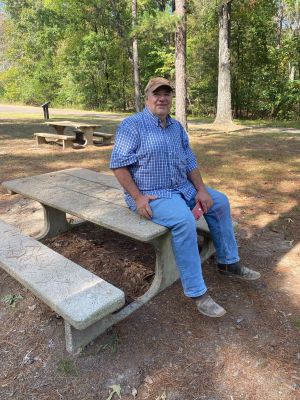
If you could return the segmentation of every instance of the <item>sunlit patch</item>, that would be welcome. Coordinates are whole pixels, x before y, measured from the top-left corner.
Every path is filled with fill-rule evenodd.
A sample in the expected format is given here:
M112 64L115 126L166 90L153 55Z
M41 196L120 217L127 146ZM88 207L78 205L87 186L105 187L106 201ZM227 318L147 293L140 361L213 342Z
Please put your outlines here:
M293 240L287 241L287 242L291 249L291 250L284 255L280 260L278 263L277 268L278 271L282 271L287 270L293 274L295 273L300 274L300 242L294 244ZM299 285L300 283L300 278L299 280Z
M290 251L286 252L283 256L279 261L276 267L276 271L280 273L280 287L289 297L289 302L299 308L300 292L300 242L296 243L292 240L291 241L287 241L287 245L290 247Z
M284 180L286 181L279 182L277 185L277 189L281 191L283 193L294 193L297 187L299 188L299 183L294 180Z

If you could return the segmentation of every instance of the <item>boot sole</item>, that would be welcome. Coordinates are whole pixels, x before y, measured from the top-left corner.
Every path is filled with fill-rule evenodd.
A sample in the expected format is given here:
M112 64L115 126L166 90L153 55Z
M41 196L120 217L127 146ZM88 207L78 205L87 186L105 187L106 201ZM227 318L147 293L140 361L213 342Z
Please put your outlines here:
M226 271L222 271L218 270L218 273L222 275L227 276L227 277L241 280L246 281L252 281L259 280L261 277L261 275L257 276L259 277L250 278L244 277L240 275L236 274L232 274L232 273Z
M204 312L200 310L198 309L200 308L197 308L198 312L208 317L213 318L219 318L225 315L226 314L226 310L223 310L225 311L221 314L217 315L212 315Z

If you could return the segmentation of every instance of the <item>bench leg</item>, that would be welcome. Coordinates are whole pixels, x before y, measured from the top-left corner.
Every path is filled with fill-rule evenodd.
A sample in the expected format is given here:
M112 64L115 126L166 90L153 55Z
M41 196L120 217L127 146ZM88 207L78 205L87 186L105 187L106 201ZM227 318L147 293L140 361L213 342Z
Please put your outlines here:
M73 142L72 142L69 140L63 140L63 150L70 148L74 147L73 146Z
M37 142L38 145L42 144L46 144L47 142L45 138L46 137L36 136Z
M156 267L155 276L151 286L145 294L138 298L133 302L116 312L103 318L84 330L77 330L65 321L65 326L66 348L68 352L75 354L81 351L81 349L113 325L126 318L136 310L145 304L158 293L172 284L179 278L179 274L176 265L171 242L171 233L169 232L157 239L154 239L152 243L155 249L156 255ZM208 233L204 237L203 246L201 252L202 261L204 261L216 252Z
M85 128L84 131L84 135L85 145L93 145L93 135L94 129L92 128Z
M197 236L203 237L204 241L203 239L202 247L200 253L201 257L201 261L202 263L212 256L216 251L213 243L209 234L205 234L201 233L202 234Z
M66 348L69 353L76 354L86 345L115 324L124 319L146 303L158 293L176 281L179 276L173 254L171 242L171 235L168 231L164 236L151 242L154 246L156 254L156 271L154 279L151 286L147 292L133 302L116 312L103 318L84 330L77 330L65 321Z
M35 239L39 240L43 239L47 237L53 237L68 230L69 228L69 224L66 218L66 213L46 205L40 204L43 206L44 216L44 226L42 230L35 238Z

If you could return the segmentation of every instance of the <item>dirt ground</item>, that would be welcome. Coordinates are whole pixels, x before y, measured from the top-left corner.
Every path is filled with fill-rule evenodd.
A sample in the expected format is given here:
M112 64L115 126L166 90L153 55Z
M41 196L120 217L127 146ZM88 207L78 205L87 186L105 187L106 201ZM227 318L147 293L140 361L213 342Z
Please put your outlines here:
M211 259L203 265L205 279L215 299L226 308L227 314L221 319L210 319L198 314L193 303L183 295L180 283L176 283L111 330L98 338L79 355L72 356L64 349L64 327L61 319L4 271L0 271L1 326L0 339L0 399L33 400L117 400L142 399L159 400L300 400L300 345L299 340L300 318L300 219L299 206L300 188L299 181L300 131L295 129L260 129L235 132L230 135L200 131L193 126L191 144L199 160L205 179L209 184L226 192L231 200L233 216L239 224L237 233L241 258L245 264L261 272L262 280L250 283L232 280L215 273L215 259ZM48 246L124 290L128 302L145 291L151 282L154 271L154 252L152 248L88 223L84 223L57 237L42 241ZM106 170L112 146L62 152L56 144L37 148L31 134L41 127L39 121L13 121L8 119L0 124L0 143L1 181L76 166ZM0 195L0 218L19 227L27 234L35 235L42 226L42 212L39 204L18 195L7 195L2 188ZM117 121L107 121L106 131L114 131ZM121 389L120 398L111 388Z

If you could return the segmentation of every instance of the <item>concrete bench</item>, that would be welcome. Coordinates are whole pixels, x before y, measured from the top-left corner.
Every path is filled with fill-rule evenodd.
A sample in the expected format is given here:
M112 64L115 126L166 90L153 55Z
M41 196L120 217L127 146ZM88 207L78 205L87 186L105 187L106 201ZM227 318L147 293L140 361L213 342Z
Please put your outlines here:
M16 228L0 220L0 233L1 237L0 256L0 265L7 273L11 275L64 319L65 323L66 347L69 352L75 352L90 341L88 328L99 320L121 308L125 302L125 296L122 290L117 288L90 272L40 243L36 240L23 234ZM71 332L71 326L75 328L77 333L77 338L75 346Z
M85 329L84 333L73 325L66 323L68 335L68 348L74 351L88 343L113 325L122 320L146 303L158 293L175 282L179 276L172 249L171 233L167 228L140 217L128 209L124 201L124 196L120 186L115 177L111 175L80 168L73 168L55 172L3 182L3 186L12 192L21 194L40 202L44 210L45 221L43 229L37 238L52 237L68 230L70 226L66 219L66 213L73 215L81 219L114 231L139 241L152 244L156 255L155 277L148 291L131 303L115 313L105 316ZM203 262L216 252L210 236L209 229L203 217L196 224L201 246L201 258Z
M112 134L105 133L99 132L95 132L94 131L93 136L102 138L104 140L101 142L105 145L110 145L111 143L111 139L112 139L114 135Z
M39 145L48 143L46 139L50 140L49 141L53 140L58 141L62 141L63 149L64 150L68 148L72 148L74 140L75 140L75 136L67 135L54 134L50 133L40 132L38 133L34 133L35 138L36 137L38 146Z

